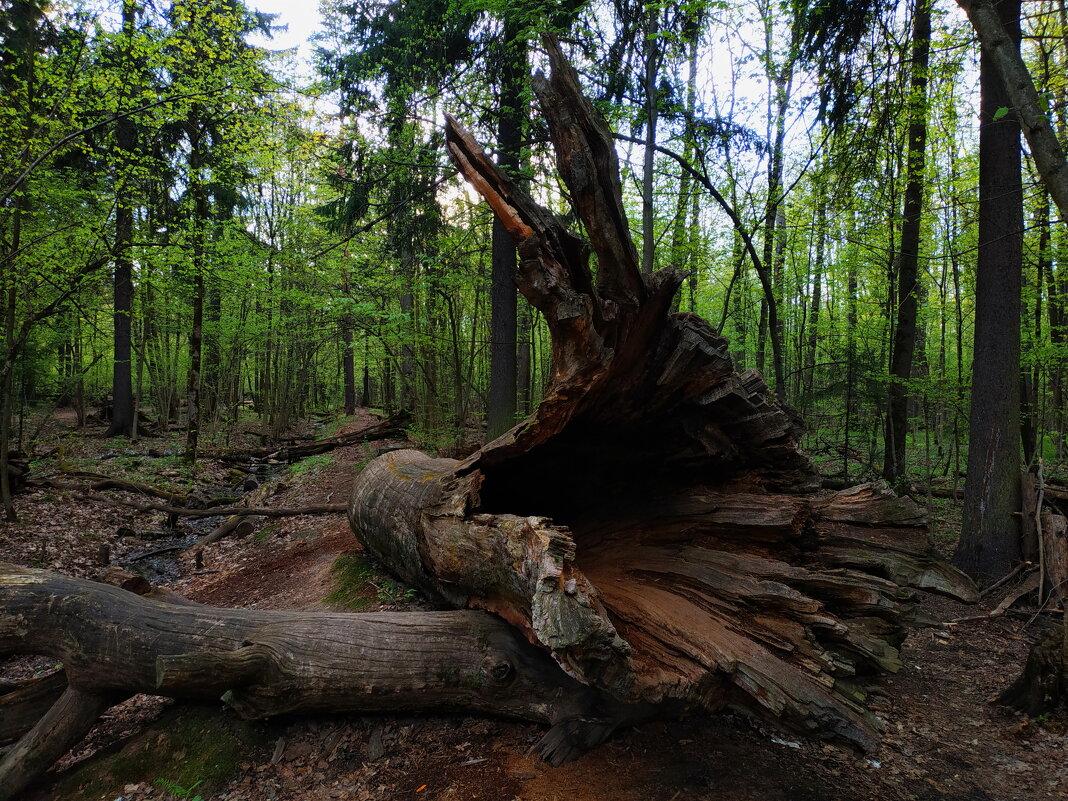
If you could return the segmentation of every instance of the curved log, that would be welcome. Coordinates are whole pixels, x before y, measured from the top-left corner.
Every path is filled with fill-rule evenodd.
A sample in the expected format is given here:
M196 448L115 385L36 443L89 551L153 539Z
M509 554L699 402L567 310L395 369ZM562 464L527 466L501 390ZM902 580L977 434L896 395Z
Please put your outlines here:
M544 652L529 645L515 629L497 617L480 611L409 613L341 613L231 609L158 601L112 586L0 563L0 654L44 654L63 662L67 687L33 728L25 733L0 765L0 801L13 797L84 735L102 710L125 697L138 692L182 698L221 698L240 715L254 719L292 712L396 712L458 709L553 724L539 750L554 764L576 756L623 723L645 714L641 708L616 703L567 676ZM0 696L0 718L23 708L13 692Z
M861 706L869 678L899 668L897 652L913 586L969 597L975 591L966 578L934 557L926 539L923 510L878 484L821 496L819 475L798 447L800 424L795 411L777 401L757 372L735 370L724 338L696 314L671 314L671 299L685 275L670 269L642 276L623 209L613 140L556 45L547 40L552 77L535 76L535 87L553 139L559 169L588 240L580 238L509 180L457 122L447 120L446 147L461 173L481 193L516 241L520 256L517 286L546 319L552 338L552 381L534 415L460 463L407 451L383 455L358 476L348 511L356 535L391 570L451 605L493 610L547 652L573 677L626 703L744 710L805 733L831 735L864 748L874 748L879 722Z

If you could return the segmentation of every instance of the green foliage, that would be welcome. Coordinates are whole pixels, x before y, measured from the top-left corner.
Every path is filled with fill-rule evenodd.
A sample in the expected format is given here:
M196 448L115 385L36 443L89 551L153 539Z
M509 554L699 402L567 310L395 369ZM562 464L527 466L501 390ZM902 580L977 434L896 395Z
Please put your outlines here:
M113 798L121 794L125 785L142 783L159 785L175 798L210 799L213 793L236 773L241 762L256 759L258 752L267 746L263 729L256 725L219 717L216 706L183 705L168 709L143 732L125 741L117 751L83 763L61 778L55 790L56 796L75 801L91 801L102 797Z
M289 466L289 471L295 476L307 476L316 474L335 465L335 461L334 457L327 453L323 453L310 456Z
M380 580L378 573L361 553L349 553L339 556L331 567L331 572L336 587L326 597L326 602L345 607L354 611L359 611L369 605L373 599L371 592L374 583Z
M183 787L175 783L162 778L157 778L154 782L169 792L176 798L181 799L189 799L192 801L203 801L203 797L198 794L194 796L192 794L195 789L203 783L202 780L198 780L188 787Z
M418 598L418 592L379 573L369 561L360 553L353 552L339 556L330 569L336 586L326 598L326 602L343 606L354 611L359 611L374 603L394 605L409 603Z

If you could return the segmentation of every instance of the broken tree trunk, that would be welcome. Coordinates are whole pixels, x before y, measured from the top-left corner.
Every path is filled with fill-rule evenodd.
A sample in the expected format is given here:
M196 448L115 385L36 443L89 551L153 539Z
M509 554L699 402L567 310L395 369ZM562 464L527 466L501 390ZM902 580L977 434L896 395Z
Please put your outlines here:
M553 41L546 42L553 78L535 80L565 182L589 240L580 239L508 181L456 123L449 121L447 148L464 175L479 189L516 240L521 258L516 283L546 319L552 336L553 380L533 416L460 463L400 450L379 458L360 474L348 508L351 523L368 548L399 575L465 611L361 615L221 609L142 598L116 588L0 564L0 653L41 653L62 660L67 686L0 763L0 801L11 797L86 729L101 708L128 693L145 692L182 697L224 697L240 713L258 716L294 711L398 711L454 707L553 723L540 746L544 756L558 763L603 740L617 725L660 710L733 708L870 749L876 742L878 723L862 706L867 681L895 668L911 586L962 595L975 592L966 578L929 554L921 509L879 484L819 495L819 476L797 447L799 427L794 411L776 401L757 372L735 372L724 339L698 316L669 312L683 273L672 270L642 276L626 222L612 140ZM278 514L283 510L215 509L212 514Z
M491 610L546 650L569 675L623 703L743 710L809 734L830 735L868 749L876 744L878 722L862 706L868 678L900 667L896 649L912 586L966 596L975 592L965 577L931 556L923 513L914 503L876 485L821 496L818 474L798 449L799 421L791 408L777 401L756 371L736 372L724 339L700 316L671 313L672 297L686 275L671 268L643 276L627 225L612 137L585 97L554 41L546 41L553 76L535 76L535 87L551 131L559 168L588 241L572 233L502 174L463 128L449 119L446 146L462 174L481 193L516 240L521 259L516 279L521 292L544 316L552 337L552 380L535 414L461 463L403 450L381 456L359 475L349 507L350 522L363 544L397 574L454 606Z

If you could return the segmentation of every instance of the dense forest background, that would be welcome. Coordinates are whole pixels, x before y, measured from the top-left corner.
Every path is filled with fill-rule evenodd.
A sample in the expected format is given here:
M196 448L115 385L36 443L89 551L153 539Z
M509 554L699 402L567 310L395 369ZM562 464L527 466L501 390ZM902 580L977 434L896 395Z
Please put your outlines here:
M0 374L0 468L9 512L8 453L33 449L32 412L72 404L80 418L102 404L111 410L110 435L140 436L168 424L182 427L186 459L241 418L257 415L278 435L311 411L362 406L413 412L415 439L439 449L501 433L530 412L547 381L550 342L543 321L514 291L515 247L444 156L442 124L447 112L495 148L496 158L543 203L574 222L529 84L543 32L558 35L617 135L631 227L646 272L670 265L691 271L677 307L705 316L729 338L738 367L756 369L807 421L804 445L828 478L845 483L873 475L931 490L962 487L973 437L1002 437L998 466L1009 476L1005 515L1019 510L1018 470L1043 463L1046 475L1065 472L1065 374L1068 367L1068 235L1025 153L1017 185L1006 152L1021 153L1015 114L980 71L975 32L957 4L706 0L682 3L416 0L325 4L313 71L293 68L293 55L260 46L273 20L233 0L99 3L3 0L0 27L0 297L4 357ZM1068 131L1068 11L1063 1L996 3L1007 30L1022 32L1022 52L1058 131ZM981 194L979 168L984 157L1010 174Z

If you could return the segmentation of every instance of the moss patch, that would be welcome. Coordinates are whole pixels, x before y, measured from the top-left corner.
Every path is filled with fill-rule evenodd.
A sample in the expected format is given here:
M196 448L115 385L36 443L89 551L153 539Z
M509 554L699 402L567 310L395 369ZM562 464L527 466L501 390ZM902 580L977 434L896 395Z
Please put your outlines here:
M209 800L211 793L236 774L240 763L264 757L267 739L262 726L238 720L218 706L181 705L169 709L143 732L128 741L116 752L92 759L60 780L53 789L53 798L69 801L95 801L102 798L115 799L127 784L145 783L160 787L172 786L188 788L196 784L195 793Z
M379 574L363 555L357 552L351 552L339 556L332 565L331 571L335 584L335 589L325 598L325 602L356 611L364 609L376 599L376 580Z

